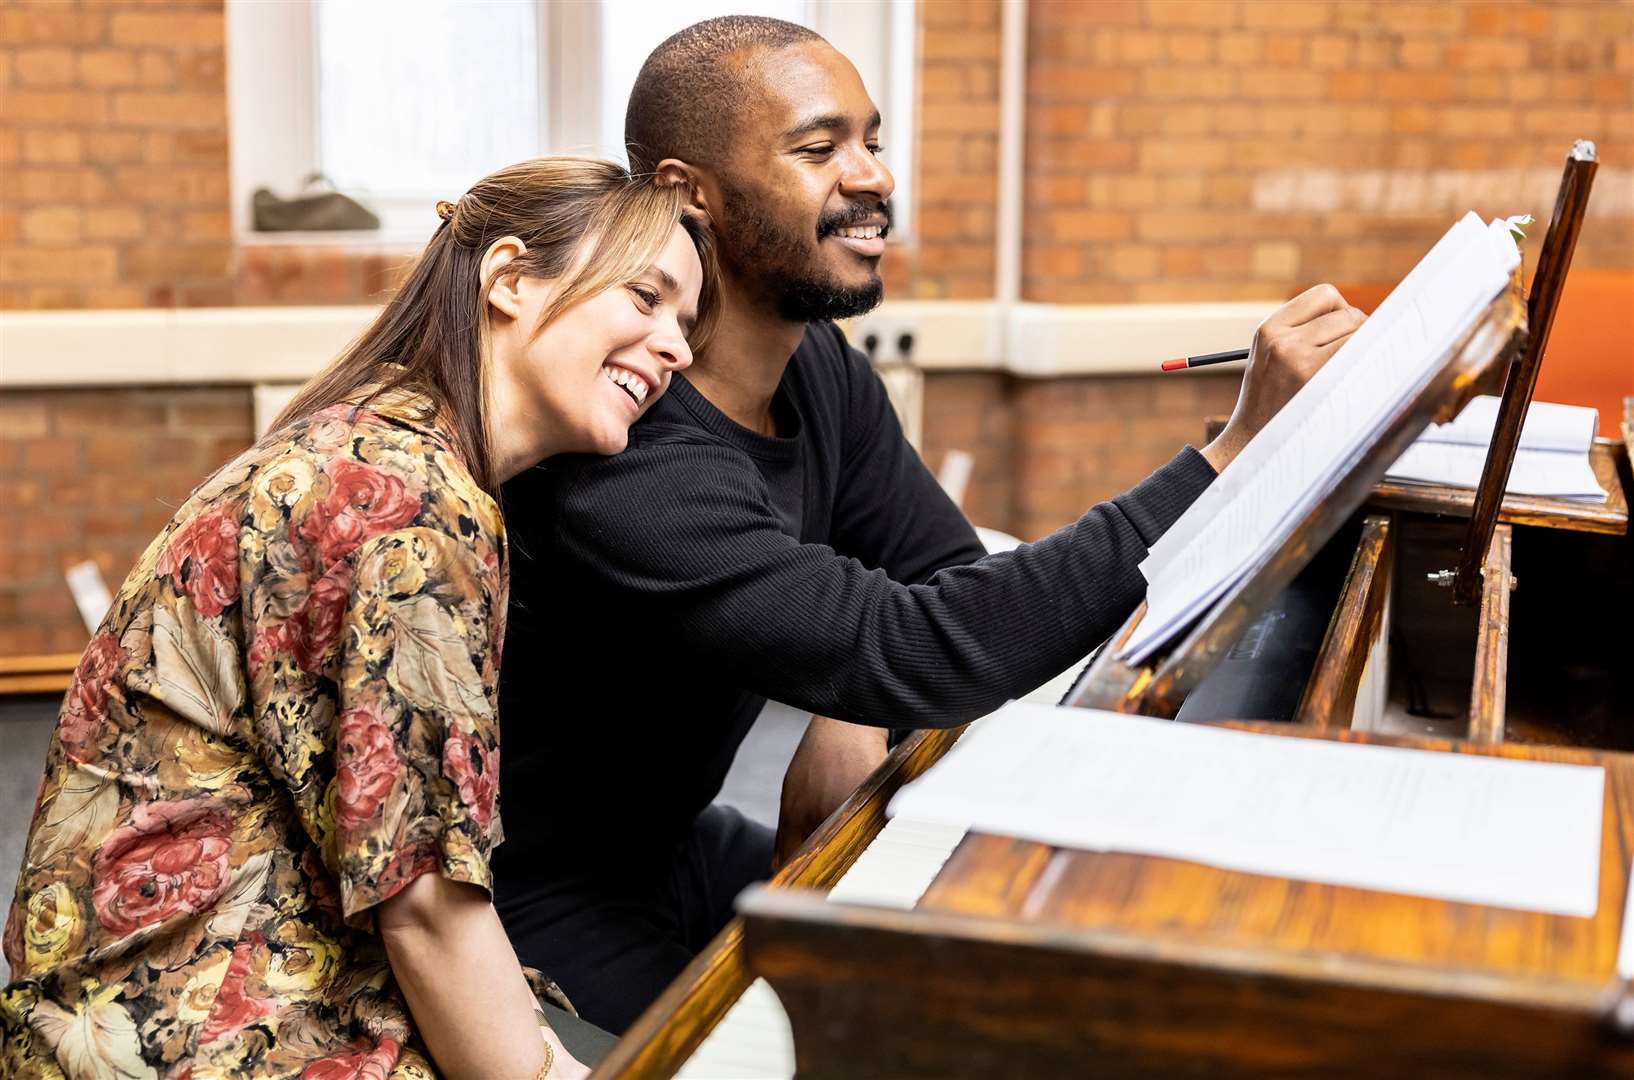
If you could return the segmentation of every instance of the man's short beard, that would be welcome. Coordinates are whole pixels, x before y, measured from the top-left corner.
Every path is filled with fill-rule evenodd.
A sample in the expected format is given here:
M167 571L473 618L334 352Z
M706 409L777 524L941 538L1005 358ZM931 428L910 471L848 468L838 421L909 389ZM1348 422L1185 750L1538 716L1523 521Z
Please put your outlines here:
M722 176L723 216L729 224L731 243L721 242L721 258L740 281L751 282L772 300L780 317L794 323L851 318L875 308L883 299L883 283L876 269L864 285L850 287L821 277L815 268L818 261L817 240L783 228L759 210L758 200Z

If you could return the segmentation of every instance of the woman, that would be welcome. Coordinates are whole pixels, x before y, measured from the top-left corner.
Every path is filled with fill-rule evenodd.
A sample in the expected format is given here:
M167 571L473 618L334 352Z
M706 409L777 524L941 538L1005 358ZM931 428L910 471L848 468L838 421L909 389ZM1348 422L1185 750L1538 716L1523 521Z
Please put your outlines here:
M371 1077L509 1077L582 1075L546 1023L489 901L488 851L500 840L495 690L507 599L505 532L494 494L501 482L556 452L619 452L629 428L706 336L716 308L712 251L704 227L683 214L684 192L634 180L614 164L559 157L504 168L438 211L444 219L399 293L361 338L294 400L267 437L199 487L142 557L84 655L62 708L4 941L14 980L0 996L0 1074L17 1075Z

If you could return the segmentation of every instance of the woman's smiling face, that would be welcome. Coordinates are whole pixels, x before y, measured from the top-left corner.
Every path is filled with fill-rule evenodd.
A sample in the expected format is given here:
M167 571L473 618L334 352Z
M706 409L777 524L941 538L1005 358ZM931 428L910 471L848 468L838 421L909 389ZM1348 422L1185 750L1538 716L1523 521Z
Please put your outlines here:
M696 319L704 272L693 240L679 223L652 264L629 283L606 290L565 310L535 337L526 339L553 295L554 281L524 277L513 280L516 316L494 330L495 383L521 398L504 411L513 417L549 427L551 452L618 453L626 447L629 427L667 389L672 373L688 366L693 358L686 338Z

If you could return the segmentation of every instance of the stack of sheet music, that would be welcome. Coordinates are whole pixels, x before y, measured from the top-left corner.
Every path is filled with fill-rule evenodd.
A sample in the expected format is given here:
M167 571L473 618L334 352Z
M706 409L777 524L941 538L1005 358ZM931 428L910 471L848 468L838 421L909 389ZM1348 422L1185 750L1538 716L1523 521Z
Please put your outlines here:
M920 821L922 829L944 822L982 832L1074 848L1177 858L1242 872L1577 917L1593 917L1599 904L1605 770L1600 767L1260 734L1104 712L1016 702L994 714L980 730L965 735L944 759L895 795L888 812Z
M1507 493L1551 497L1584 502L1604 502L1608 495L1601 487L1590 463L1590 450L1599 423L1596 409L1533 401L1522 427L1521 438L1506 489ZM1502 399L1491 396L1476 397L1453 422L1431 426L1389 469L1387 479L1401 482L1435 484L1472 489L1478 487Z
M1140 568L1149 583L1146 614L1119 656L1138 664L1198 616L1281 543L1312 508L1341 479L1399 410L1435 376L1456 344L1506 286L1520 256L1507 224L1501 220L1485 225L1472 212L1454 225L1358 330L1266 426L1151 550Z

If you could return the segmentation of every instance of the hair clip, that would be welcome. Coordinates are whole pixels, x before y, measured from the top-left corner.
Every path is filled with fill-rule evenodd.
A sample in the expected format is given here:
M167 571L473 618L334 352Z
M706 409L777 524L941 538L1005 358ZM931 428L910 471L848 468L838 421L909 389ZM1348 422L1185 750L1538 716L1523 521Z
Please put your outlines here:
M445 200L439 200L435 206L436 213L443 221L451 221L455 211L455 204Z

